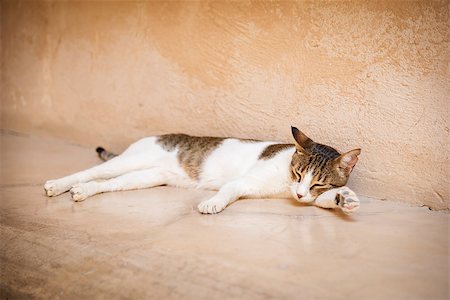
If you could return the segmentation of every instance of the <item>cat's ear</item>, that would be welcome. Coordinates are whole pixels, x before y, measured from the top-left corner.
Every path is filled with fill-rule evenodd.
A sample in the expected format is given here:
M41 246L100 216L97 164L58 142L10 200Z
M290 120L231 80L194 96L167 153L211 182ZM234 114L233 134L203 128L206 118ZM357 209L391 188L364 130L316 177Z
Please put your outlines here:
M349 176L353 168L356 164L358 160L358 156L361 152L361 149L355 149L340 155L337 159L336 157L336 162L339 168L343 171L346 176Z
M315 143L302 132L295 127L291 126L292 135L293 135L295 142L297 150L303 151L311 147Z

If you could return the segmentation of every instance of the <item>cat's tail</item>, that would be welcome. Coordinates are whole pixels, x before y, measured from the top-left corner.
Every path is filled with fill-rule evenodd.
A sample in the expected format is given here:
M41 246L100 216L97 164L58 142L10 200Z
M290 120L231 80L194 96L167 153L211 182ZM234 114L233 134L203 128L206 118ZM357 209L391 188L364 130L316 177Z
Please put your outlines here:
M97 146L96 151L100 159L104 161L107 161L119 155L116 154L111 152L110 152L106 150L102 147L98 147Z

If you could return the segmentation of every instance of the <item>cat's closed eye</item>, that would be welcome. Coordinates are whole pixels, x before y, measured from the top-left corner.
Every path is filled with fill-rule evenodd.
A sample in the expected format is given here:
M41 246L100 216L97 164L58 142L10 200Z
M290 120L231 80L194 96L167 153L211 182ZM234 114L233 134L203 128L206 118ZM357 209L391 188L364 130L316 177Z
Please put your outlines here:
M315 183L317 184L312 185L310 189L321 188L323 188L327 186L327 185L322 184L318 183Z

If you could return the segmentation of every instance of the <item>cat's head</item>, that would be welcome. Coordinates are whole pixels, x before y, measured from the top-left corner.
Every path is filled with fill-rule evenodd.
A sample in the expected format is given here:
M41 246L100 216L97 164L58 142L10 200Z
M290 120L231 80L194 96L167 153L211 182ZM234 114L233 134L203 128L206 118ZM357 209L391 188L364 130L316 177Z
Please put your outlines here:
M343 186L347 183L348 178L358 159L361 149L354 149L341 155L336 149L326 145L316 143L295 127L292 127L292 133L295 141L296 151L292 156L291 167L291 179L292 177L291 191L295 199L305 203L314 201L320 194L331 189Z

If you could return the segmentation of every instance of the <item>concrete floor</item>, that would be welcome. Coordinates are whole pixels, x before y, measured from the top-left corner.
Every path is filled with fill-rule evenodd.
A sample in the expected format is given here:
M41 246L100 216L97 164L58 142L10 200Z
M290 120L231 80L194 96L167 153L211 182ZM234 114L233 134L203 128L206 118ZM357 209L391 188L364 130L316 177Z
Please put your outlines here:
M449 214L403 204L380 201L363 197L360 211L356 216L347 217L335 211L300 205L290 200L278 199L239 200L219 215L200 215L195 205L211 196L212 192L163 187L146 190L101 194L80 203L73 203L67 193L51 199L46 197L42 186L45 180L59 177L99 163L94 150L52 139L23 136L4 132L1 136L1 222L0 226L1 298L86 299L90 298L169 299L268 299L449 299Z

